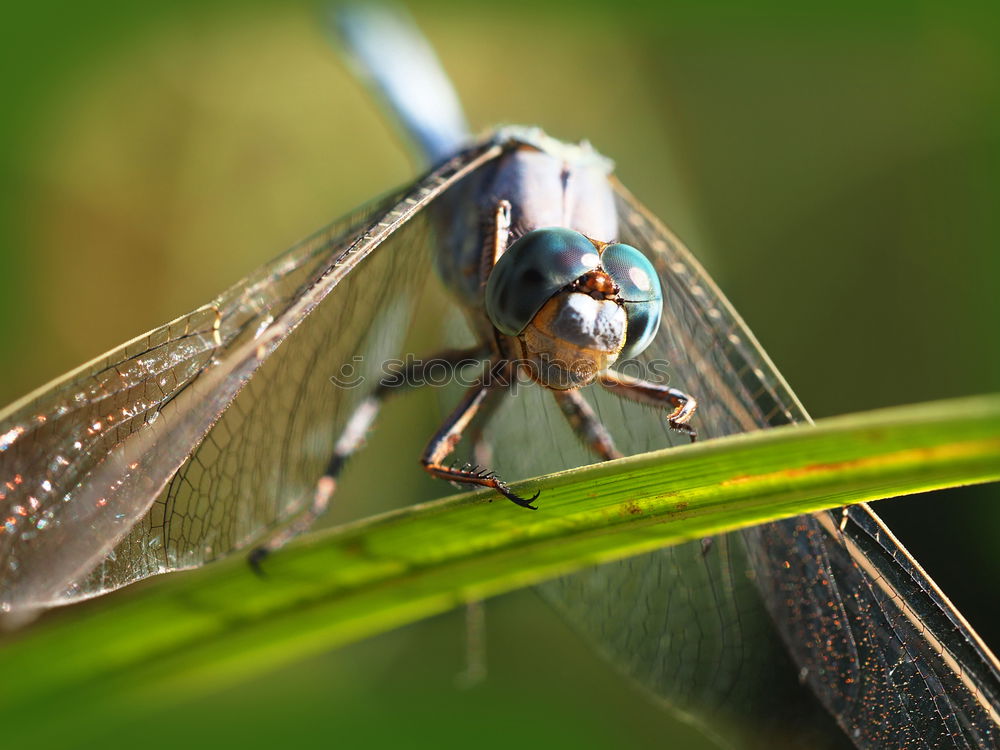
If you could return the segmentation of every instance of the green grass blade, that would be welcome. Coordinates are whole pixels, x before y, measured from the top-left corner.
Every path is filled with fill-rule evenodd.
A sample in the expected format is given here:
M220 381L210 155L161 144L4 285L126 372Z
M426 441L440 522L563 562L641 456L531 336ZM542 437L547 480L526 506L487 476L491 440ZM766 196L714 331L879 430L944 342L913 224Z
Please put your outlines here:
M267 578L256 578L240 558L161 578L90 606L72 608L7 639L0 649L0 698L10 715L69 698L82 712L87 700L157 701L230 682L451 608L464 601L484 598L599 563L765 521L842 505L1000 478L1000 395L882 410L828 420L811 427L782 428L636 456L516 484L521 493L544 487L538 512L524 511L483 494L467 494L410 508L298 540L266 562Z

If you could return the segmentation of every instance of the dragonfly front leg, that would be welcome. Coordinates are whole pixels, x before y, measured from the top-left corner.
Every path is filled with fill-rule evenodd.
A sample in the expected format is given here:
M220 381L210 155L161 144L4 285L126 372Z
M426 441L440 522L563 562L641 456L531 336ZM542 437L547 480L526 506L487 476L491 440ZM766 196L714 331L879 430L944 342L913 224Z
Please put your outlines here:
M607 429L600 421L591 407L579 390L569 390L565 391L550 391L571 427L576 434L585 445L604 460L610 460L623 457L621 453L617 450Z
M623 397L658 408L673 407L666 418L670 428L688 435L693 443L697 437L697 431L688 423L697 408L697 401L690 395L671 387L661 385L608 370L598 376L598 383L611 392Z
M493 472L483 467L466 465L460 468L443 464L444 460L453 452L463 433L482 406L495 396L498 386L480 382L468 390L456 409L451 413L427 445L421 460L424 469L434 477L457 483L489 487L521 507L536 509L531 503L540 495L537 491L531 498L523 498L515 493Z
M499 200L494 209L494 214L492 218L493 230L486 240L480 260L480 281L482 288L486 285L489 275L496 263L507 248L509 243L511 222L511 212L512 208L510 202L506 200Z
M249 554L250 566L260 573L260 563L267 555L283 546L296 536L308 530L317 519L325 513L336 487L339 476L349 458L363 445L366 436L377 416L382 404L390 395L421 386L427 382L426 371L431 368L445 367L450 373L464 363L471 363L486 355L484 348L446 351L425 359L408 362L403 369L380 380L374 391L355 408L335 445L334 450L322 477L317 481L312 501L291 523L274 534Z

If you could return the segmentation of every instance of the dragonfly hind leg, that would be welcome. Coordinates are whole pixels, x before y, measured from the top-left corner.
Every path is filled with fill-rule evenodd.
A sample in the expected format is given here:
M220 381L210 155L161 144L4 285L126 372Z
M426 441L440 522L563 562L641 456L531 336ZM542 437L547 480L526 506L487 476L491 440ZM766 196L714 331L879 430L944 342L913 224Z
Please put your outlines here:
M348 460L363 444L366 436L377 416L382 404L389 396L401 391L418 387L426 382L425 372L432 367L446 367L450 373L464 363L474 363L486 353L482 348L442 352L430 358L410 362L400 371L382 379L372 393L358 404L337 441L332 455L323 474L317 482L311 503L287 525L272 535L263 543L251 551L248 557L249 564L256 572L261 573L260 564L264 558L310 528L317 519L324 514L336 489L338 478Z

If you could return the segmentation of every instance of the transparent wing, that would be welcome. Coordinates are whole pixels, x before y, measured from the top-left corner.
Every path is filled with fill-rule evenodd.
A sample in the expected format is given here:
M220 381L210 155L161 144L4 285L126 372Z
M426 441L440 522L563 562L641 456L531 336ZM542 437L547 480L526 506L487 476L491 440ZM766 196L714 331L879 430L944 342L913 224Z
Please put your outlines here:
M600 567L542 586L542 593L613 662L629 676L710 731L740 746L830 747L846 744L848 738L861 747L992 747L996 744L997 665L990 653L866 506L856 507L842 533L840 512L797 518ZM665 293L665 317L656 341L642 356L642 371L694 395L700 404L694 423L703 439L810 419L733 309L683 245L618 184L619 238L648 252L658 270ZM498 464L513 477L566 468L592 460L576 442L546 393L525 388L498 415L491 435ZM626 455L687 440L667 430L661 416L592 387L585 393ZM525 430L551 450L518 454L509 447L523 444ZM839 732L800 683L805 680L847 733ZM793 666L771 622L775 621L796 662Z
M859 505L843 515L831 512L753 528L744 534L761 591L804 678L859 747L995 748L1000 744L1000 669L994 656L945 597L868 507Z
M247 544L303 507L331 451L338 427L360 394L330 381L357 355L379 363L400 345L412 299L401 284L384 283L389 276L415 279L431 267L421 209L461 178L494 157L499 149L487 143L455 157L404 191L329 226L222 294L215 302L112 351L20 401L0 416L0 607L5 610L50 605L107 591L152 574L199 564ZM364 261L363 284L350 272ZM370 254L387 239L392 251ZM395 231L416 216L404 232Z

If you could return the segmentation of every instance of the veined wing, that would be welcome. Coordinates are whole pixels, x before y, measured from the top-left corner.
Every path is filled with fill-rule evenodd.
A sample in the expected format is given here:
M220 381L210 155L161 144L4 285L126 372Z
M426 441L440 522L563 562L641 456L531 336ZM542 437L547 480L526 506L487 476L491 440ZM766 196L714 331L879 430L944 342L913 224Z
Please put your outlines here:
M859 747L996 748L1000 743L1000 668L994 655L868 506L856 506L842 513L828 512L754 528L744 533L761 591L804 678Z
M390 354L405 330L407 298L397 294L401 285L380 284L388 275L417 274L430 266L423 219L397 234L397 230L462 177L496 156L500 148L488 141L448 161L400 193L337 222L297 246L221 295L216 301L120 347L21 400L0 415L0 599L0 610L48 606L108 591L152 574L196 565L246 545L303 507L330 454L338 425L349 412L355 393L330 382L355 355ZM350 282L351 271L365 260L365 286ZM368 257L386 239L400 248ZM372 321L371 309L392 320Z
M823 746L831 741L808 733L822 728L814 714L801 714L788 665L768 650L768 625L760 620L762 600L796 662L798 673L858 747L996 747L1000 674L995 657L867 506L848 510L800 517L716 539L707 546L687 545L596 569L546 587L545 593L628 674L684 712L740 744ZM665 360L672 383L700 399L695 423L703 439L792 422L809 422L808 416L732 308L683 245L623 188L617 185L621 239L647 251L658 270L665 293L664 323L645 361ZM628 453L648 443L646 431L631 429L636 421L625 421L629 428L621 446ZM752 596L751 578L762 596Z

